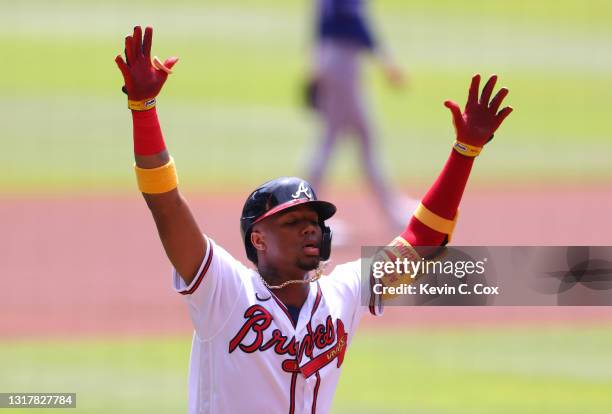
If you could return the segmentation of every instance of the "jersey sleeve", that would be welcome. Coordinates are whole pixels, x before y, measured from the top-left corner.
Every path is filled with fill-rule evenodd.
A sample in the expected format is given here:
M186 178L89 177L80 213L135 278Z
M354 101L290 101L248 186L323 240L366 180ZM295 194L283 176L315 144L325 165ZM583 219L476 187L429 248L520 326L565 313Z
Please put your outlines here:
M382 314L382 305L379 307L370 307L370 300L369 291L371 293L369 275L362 272L363 263L361 259L354 261L338 265L330 275L325 277L330 278L330 282L334 285L340 300L346 306L352 306L352 323L353 331L358 325L362 317L369 309L374 315L378 315Z
M223 327L229 318L244 287L244 279L249 276L251 271L241 263L235 259L225 250L208 237L207 250L198 271L197 275L188 286L174 268L173 271L173 289L183 296L187 303L191 320L197 335L202 340L208 340L215 336Z
M370 261L361 259L357 261L358 265L356 271L359 272L359 283L360 311L361 313L360 318L368 310L373 316L378 316L382 315L384 310L383 305L382 296L374 293L374 286L376 282L369 269Z

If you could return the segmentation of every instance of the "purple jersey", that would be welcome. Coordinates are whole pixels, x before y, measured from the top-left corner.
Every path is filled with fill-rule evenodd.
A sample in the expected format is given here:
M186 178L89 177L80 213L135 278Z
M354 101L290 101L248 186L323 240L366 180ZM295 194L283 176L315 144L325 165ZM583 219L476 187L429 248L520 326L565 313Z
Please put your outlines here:
M370 30L366 16L366 5L364 0L317 0L317 36L319 40L326 39L344 40L368 49L374 49L376 46L375 40Z

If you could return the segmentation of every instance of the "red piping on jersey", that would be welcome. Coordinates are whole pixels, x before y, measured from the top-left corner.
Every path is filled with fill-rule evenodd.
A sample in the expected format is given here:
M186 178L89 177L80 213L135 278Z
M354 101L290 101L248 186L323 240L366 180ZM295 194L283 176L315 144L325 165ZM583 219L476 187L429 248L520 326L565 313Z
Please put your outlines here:
M372 292L370 296L369 305L369 310L372 315L377 316L376 311L376 295L374 292L373 288L376 284L380 283L375 281L372 273L370 273L370 289L372 289Z
M310 317L309 325L320 303L322 297L322 293L319 282L317 282L317 294L313 307L311 314L311 319Z
M205 265L201 273L197 276L199 278L190 290L179 292L183 295L185 295L192 294L197 289L204 277L212 261L213 253L213 246L209 239L208 243L209 249L209 255Z
M319 372L317 372L316 375L317 380L316 383L314 391L312 408L311 411L312 414L316 414L316 410L318 393L319 387L321 382L321 378Z
M322 297L322 293L319 282L317 282L318 291L317 292L317 296L311 313L311 317L309 321L307 327L308 331L312 336L312 329L311 325L312 319L320 303ZM321 378L319 373L317 370L316 375L317 379L313 395L313 403L312 405L311 414L316 414L316 409L318 394L319 387L321 382Z
M295 410L295 390L297 383L297 376L300 371L299 368L299 361L297 360L302 354L297 354L295 361L288 360L283 363L283 370L286 362L293 362L293 367L294 367L291 379L290 390L290 405L289 414L294 414ZM311 312L311 316L307 326L308 332L312 335L311 321L322 299L322 291L319 282L317 282L317 295ZM276 296L270 289L268 289L272 297L282 310L291 322L294 327L297 325L297 321L294 323L286 307ZM320 385L320 376L318 372L316 372L317 378L313 399L312 413L316 413L316 402L318 394L318 390Z
M273 291L266 287L275 301L283 311L288 318L294 328L297 326L297 321L294 322L285 305L276 296ZM314 314L320 302L322 295L320 286L318 282L317 283L318 292L317 290L317 296L315 300L311 314L311 319Z
M285 305L278 299L274 293L270 290L271 296L283 311L288 318L294 328L296 327L297 323L297 321L294 322Z
M291 380L290 397L290 405L289 414L294 414L295 410L295 391L297 380L297 373L293 373L292 376Z

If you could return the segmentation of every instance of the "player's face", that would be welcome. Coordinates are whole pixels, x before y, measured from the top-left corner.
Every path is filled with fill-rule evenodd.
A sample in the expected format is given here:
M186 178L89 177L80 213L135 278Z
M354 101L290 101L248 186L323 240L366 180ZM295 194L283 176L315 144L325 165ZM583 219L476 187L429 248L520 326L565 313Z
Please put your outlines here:
M320 261L320 250L322 235L318 214L308 206L297 206L270 217L262 222L263 226L262 232L265 249L266 261L280 268L284 268L296 266L300 269L307 271L316 269Z

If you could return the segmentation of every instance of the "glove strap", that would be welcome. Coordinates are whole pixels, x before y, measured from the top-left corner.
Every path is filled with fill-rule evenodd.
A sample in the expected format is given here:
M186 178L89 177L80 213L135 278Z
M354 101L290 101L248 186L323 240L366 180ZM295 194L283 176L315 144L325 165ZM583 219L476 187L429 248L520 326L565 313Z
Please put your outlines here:
M178 179L173 158L171 157L169 162L162 166L156 168L148 169L141 168L136 165L134 166L138 184L138 187L142 193L149 194L159 194L168 192L176 188L178 184Z
M128 108L134 111L145 111L154 108L156 105L156 99L154 98L150 98L148 99L136 101L128 99Z
M424 224L428 227L442 234L446 234L449 242L451 241L452 234L458 217L458 211L453 220L449 220L439 216L428 209L421 203L420 203L414 213L414 217Z
M469 157L475 157L479 155L483 148L484 147L479 147L470 145L459 141L455 141L453 148L454 150L463 155Z

